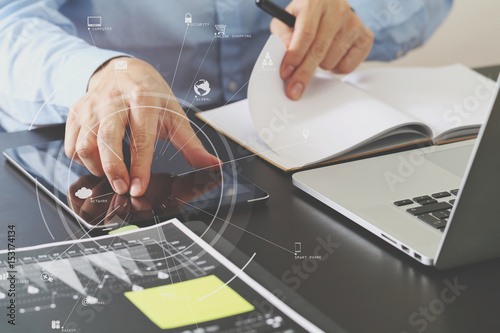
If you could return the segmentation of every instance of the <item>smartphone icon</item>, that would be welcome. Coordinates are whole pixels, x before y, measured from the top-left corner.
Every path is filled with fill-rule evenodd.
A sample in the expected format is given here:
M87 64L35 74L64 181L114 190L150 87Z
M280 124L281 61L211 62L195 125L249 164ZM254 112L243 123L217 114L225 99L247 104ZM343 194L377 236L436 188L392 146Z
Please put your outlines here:
M301 251L301 242L295 242L295 253L300 253Z

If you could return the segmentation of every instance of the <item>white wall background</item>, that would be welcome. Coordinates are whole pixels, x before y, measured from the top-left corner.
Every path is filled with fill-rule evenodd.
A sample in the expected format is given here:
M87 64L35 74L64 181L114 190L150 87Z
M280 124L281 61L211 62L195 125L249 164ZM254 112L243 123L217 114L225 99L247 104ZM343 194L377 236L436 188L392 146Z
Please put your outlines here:
M410 52L404 57L390 63L371 62L363 64L359 69L380 66L438 66L460 62L470 67L479 67L500 64L500 0L454 0L452 10L447 18L425 45Z

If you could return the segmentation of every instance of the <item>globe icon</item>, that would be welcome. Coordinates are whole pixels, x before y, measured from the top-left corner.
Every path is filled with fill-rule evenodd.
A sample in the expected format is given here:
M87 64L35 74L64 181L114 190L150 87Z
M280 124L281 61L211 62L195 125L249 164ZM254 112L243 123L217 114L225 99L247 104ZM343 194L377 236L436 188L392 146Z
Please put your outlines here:
M199 79L194 85L194 90L196 94L200 96L204 96L208 94L211 90L210 85L208 81L204 79Z

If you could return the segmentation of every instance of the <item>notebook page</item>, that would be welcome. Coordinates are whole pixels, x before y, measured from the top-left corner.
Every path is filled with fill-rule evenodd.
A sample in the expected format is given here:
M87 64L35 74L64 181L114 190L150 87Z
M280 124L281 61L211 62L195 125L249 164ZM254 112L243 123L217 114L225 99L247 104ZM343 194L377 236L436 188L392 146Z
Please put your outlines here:
M266 160L282 169L287 170L293 169L297 167L299 162L295 159L278 155L273 149L269 147L263 139L259 135L252 122L248 105L248 100L242 100L225 106L202 112L197 113L197 116L215 129L221 132L225 135Z
M377 68L356 72L345 77L343 81L361 89L376 98L408 114L431 127L434 141L440 141L452 138L453 131L461 129L463 131L457 131L456 135L472 135L477 134L479 127L485 121L490 101L493 95L494 87L494 82L478 73L460 64L433 68Z
M290 101L285 94L284 85L279 73L279 66L286 50L278 37L272 35L263 49L253 70L249 85L248 95L251 118L259 135L277 154L291 160L297 160L300 166L304 166L333 157L338 156L372 141L377 137L404 125L419 124L415 119L399 111L356 88L343 82L328 74L315 74L300 101Z
M286 171L300 169L299 162L295 159L279 155L279 151L273 151L259 135L252 122L247 100L243 100L225 106L202 112L196 113L198 117L218 131L272 164ZM391 132L392 136L386 137L353 150L346 154L334 159L326 159L320 162L334 162L385 150L391 147L399 147L408 144L414 144L422 141L423 136L417 129L409 128L400 128ZM286 149L292 149L300 145L308 145L308 142L303 142L284 148Z

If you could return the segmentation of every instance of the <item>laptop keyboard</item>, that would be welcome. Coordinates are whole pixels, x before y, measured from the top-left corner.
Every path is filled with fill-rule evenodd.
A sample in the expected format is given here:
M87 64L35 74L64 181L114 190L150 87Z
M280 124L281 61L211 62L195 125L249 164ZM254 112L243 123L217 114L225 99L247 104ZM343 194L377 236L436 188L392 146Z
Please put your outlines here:
M412 199L405 199L394 202L394 205L401 207L412 205L412 207L407 208L405 211L422 221L441 231L444 231L455 200L458 193L458 189L453 190L440 192L429 195L424 195L416 197Z

